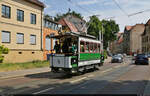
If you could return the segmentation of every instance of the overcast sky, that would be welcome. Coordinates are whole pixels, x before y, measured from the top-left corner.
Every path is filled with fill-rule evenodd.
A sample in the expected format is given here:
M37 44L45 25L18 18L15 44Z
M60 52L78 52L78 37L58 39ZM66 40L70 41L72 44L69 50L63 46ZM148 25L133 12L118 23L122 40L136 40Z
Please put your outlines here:
M136 15L129 17L126 15L142 11L149 9L150 9L150 0L115 0L121 7L123 10L123 11L119 9L119 7L115 4L114 0L69 0L73 3L68 2L68 0L39 0L42 1L47 6L45 9L45 14L50 14L48 15L54 16L58 13L63 14L61 13L66 13L68 10L68 8L75 11L79 13L81 13L81 15L85 17L83 18L88 21L90 19L87 17L94 15L100 15L100 17L98 18L103 19L105 18L116 17L111 19L114 19L118 23L120 27L120 31L123 32L125 26L128 25L133 25L137 23L146 23L150 17L150 11L145 12L141 14Z

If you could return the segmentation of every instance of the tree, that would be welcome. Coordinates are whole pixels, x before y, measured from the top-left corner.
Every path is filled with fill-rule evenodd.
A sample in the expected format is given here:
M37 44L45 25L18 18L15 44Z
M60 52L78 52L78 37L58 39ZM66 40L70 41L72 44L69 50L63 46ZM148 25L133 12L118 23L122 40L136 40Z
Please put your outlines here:
M47 20L53 21L52 16L51 16L47 14L43 16L45 17L44 18Z
M100 21L96 16L93 16L90 18L90 22L88 22L89 26L88 31L87 33L94 36L98 39L99 39L99 31L102 31L103 35L103 39L104 43L103 41L104 45L104 49L107 49L108 45L108 42L116 40L116 35L115 34L119 31L119 27L117 23L116 25L116 22L113 20L107 21L109 20L104 20Z
M108 45L108 42L113 41L117 39L116 37L116 33L120 32L119 31L119 25L117 24L116 23L114 20L109 20L111 21L106 20L102 20L103 28L104 28L103 32L104 40L104 49L107 49Z
M77 17L81 19L83 19L83 18L80 13L76 13L75 11L70 12L70 9L67 13L61 14L56 14L56 16L54 18L55 21L58 21L62 18L66 17L68 15L72 15Z
M0 63L2 63L4 59L4 56L1 54L8 54L9 50L9 49L3 46L3 45L1 46L0 47Z
M87 29L88 32L87 33L94 36L98 39L99 39L99 31L102 30L102 23L96 16L92 16L91 18L90 16L90 22L86 23L89 25L88 31Z

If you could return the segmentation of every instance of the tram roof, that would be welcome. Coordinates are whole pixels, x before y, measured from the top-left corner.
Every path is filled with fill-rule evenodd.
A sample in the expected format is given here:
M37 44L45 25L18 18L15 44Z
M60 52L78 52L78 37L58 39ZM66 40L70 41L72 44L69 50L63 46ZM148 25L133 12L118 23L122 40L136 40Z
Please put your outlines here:
M86 34L78 32L65 32L65 34L58 35L54 36L51 36L51 38L60 38L66 36L71 36L80 37L84 37L94 39L96 39L96 37L91 35Z

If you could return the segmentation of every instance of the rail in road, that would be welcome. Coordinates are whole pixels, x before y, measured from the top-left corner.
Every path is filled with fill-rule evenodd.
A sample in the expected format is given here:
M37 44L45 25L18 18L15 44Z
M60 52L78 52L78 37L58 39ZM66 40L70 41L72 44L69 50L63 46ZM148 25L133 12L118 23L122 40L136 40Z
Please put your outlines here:
M70 78L63 75L57 74L52 74L51 72L47 73L42 73L38 74L28 75L24 77L13 78L11 79L7 79L3 81L0 80L0 93L7 93L9 90L9 93L15 93L28 94L26 93L33 94L77 94L75 93L82 94L109 94L124 94L122 93L131 94L143 94L149 75L149 66L138 66L130 64L132 60L127 59L125 63L119 64L107 64L100 68L100 70L92 72L87 73L82 75L70 77Z
M100 70L94 72L90 72L82 75L70 77L68 77L62 74L54 74L50 72L42 73L37 74L27 75L23 77L19 77L6 79L0 80L0 93L5 93L3 94L8 93L8 89L9 89L9 93L25 93L32 92L29 90L34 90L35 92L34 88L35 89L38 91L42 90L40 89L46 89L50 87L48 86L54 86L58 85L58 86L63 84L64 83L76 83L82 81L82 80L91 78L101 73L102 74L106 73L122 66L120 65L124 65L123 66L126 64L106 64L106 65L101 67ZM45 86L43 87L40 86ZM79 79L80 78L82 79Z

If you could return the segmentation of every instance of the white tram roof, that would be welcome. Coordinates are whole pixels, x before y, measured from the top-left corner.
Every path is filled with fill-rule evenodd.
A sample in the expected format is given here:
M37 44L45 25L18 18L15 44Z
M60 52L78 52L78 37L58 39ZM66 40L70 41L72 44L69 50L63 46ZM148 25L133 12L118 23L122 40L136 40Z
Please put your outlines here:
M65 34L55 35L57 36L51 36L51 38L60 38L64 36L70 36L83 37L94 39L96 39L96 37L94 36L83 33L77 32L65 32Z
M51 36L51 38L57 38L58 39L65 36L72 36L79 37L81 41L88 41L98 43L100 43L100 41L95 39L97 38L94 36L83 33L77 32L65 32L65 34L55 35L57 36Z

